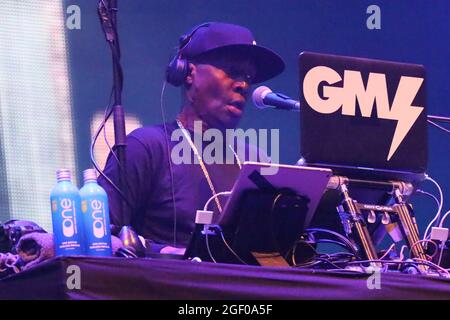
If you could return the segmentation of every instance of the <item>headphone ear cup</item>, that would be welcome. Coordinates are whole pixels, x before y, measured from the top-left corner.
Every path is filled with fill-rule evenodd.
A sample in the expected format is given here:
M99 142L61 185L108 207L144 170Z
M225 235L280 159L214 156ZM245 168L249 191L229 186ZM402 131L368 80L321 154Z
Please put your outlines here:
M171 84L177 87L182 85L189 73L189 63L186 59L181 58L182 54L182 50L186 47L193 37L197 30L201 28L205 28L209 27L211 23L207 22L197 26L193 29L190 33L182 35L179 40L178 52L176 56L172 60L169 64L166 69L166 81Z
M181 86L184 82L188 74L189 70L189 64L187 60L185 59L180 58L179 55L176 55L169 64L166 69L166 78L167 82L177 87Z

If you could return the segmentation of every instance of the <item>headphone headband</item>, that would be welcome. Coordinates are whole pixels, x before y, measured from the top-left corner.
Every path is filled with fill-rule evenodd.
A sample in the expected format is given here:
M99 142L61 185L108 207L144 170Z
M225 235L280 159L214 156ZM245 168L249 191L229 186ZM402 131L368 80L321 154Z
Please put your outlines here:
M187 34L182 35L179 40L179 44L177 52L173 59L171 61L166 69L166 78L167 82L175 86L181 86L189 72L189 64L187 59L182 58L182 51L189 43L193 37L196 32L201 28L205 27L209 27L211 23L207 22L208 23L203 23L193 28L191 32Z

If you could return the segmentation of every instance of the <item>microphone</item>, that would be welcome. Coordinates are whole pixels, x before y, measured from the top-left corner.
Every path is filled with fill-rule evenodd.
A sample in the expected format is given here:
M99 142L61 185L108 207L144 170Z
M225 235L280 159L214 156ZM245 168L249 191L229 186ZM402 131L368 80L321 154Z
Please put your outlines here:
M256 107L260 109L269 108L281 109L285 110L294 111L300 111L300 105L299 101L294 100L287 96L279 93L273 93L271 89L265 86L260 86L253 91L252 98L253 102Z

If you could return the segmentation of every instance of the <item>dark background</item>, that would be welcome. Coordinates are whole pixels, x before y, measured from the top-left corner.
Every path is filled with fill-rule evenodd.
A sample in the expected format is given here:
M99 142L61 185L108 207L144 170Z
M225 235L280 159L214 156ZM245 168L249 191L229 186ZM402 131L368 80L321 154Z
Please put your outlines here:
M429 114L450 116L448 99L450 83L450 1L321 1L191 0L187 1L171 0L118 0L118 27L122 52L122 61L124 72L123 104L127 112L137 115L146 126L162 122L159 102L165 67L174 54L179 37L193 26L206 21L220 21L241 24L251 29L258 43L271 48L280 54L286 62L287 68L283 74L265 84L275 91L282 92L297 99L299 95L298 64L298 54L303 51L309 51L423 64L427 72L427 109ZM81 30L67 30L70 55L70 71L79 157L77 167L84 168L89 166L90 121L94 112L103 110L107 103L112 82L111 54L101 30L96 11L97 1L91 0L66 0L66 6L75 4L81 7ZM280 162L290 164L300 159L299 120L295 113L270 110L259 111L248 105L246 113L241 123L242 128L280 128ZM448 134L429 125L429 156L427 173L439 182L447 194L450 187L450 146ZM436 211L435 202L422 195L416 195L413 200L422 232ZM179 109L180 90L169 86L166 92L165 107L167 119L173 119ZM377 4L381 10L381 30L369 30L366 26L367 6ZM427 181L422 187L437 195L437 189Z

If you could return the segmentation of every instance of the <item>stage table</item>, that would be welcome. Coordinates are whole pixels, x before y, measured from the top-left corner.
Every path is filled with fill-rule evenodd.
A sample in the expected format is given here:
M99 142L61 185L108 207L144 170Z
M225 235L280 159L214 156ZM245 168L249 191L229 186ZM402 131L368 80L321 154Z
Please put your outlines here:
M368 289L367 282L368 275L349 274L290 268L278 268L183 261L179 260L76 257L64 257L49 260L31 269L0 280L0 299L183 299L223 299L227 300L254 299L435 299L450 299L450 280L439 278L393 273L381 273L381 289ZM79 270L80 288L69 289L67 283L71 281L75 269Z

